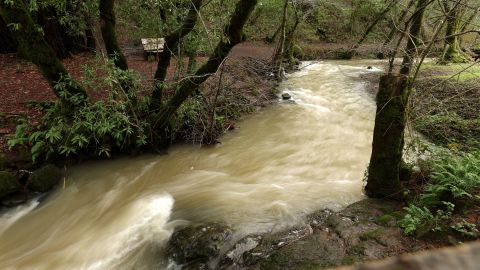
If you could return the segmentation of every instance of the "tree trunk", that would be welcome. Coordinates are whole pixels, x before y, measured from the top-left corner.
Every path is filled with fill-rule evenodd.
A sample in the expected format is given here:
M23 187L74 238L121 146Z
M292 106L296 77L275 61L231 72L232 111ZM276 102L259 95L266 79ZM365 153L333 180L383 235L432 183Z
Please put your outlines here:
M379 89L377 96L377 109L372 147L372 153L368 170L368 177L365 189L366 194L370 197L384 197L401 198L400 170L403 160L404 133L407 116L407 107L411 86L409 78L419 39L418 38L423 21L425 10L429 3L429 0L418 0L416 9L409 32L410 37L405 52L406 53L399 74L388 73L381 78Z
M55 54L55 53L45 40L41 31L38 30L38 27L33 20L27 7L23 1L16 1L8 5L4 1L0 1L0 15L7 24L18 25L19 27L12 32L18 42L18 52L36 65L47 80L57 97L66 105L71 108L85 102L87 96L84 90L76 81L72 80L62 89L55 87L58 82L70 76L69 74Z
M67 58L69 55L69 51L66 47L63 36L62 29L59 23L54 19L55 15L55 11L50 8L48 9L41 9L37 14L37 21L43 29L44 33L44 37L48 43L55 53L58 58L63 59Z
M381 77L379 88L376 99L377 107L371 157L368 172L368 181L365 189L368 196L373 197L395 197L401 190L399 175L403 152L404 140L404 132L406 120L406 109L409 95L408 91L409 87L407 77L402 75L389 73Z
M104 41L107 53L109 58L113 59L115 66L123 70L128 70L128 66L127 61L125 57L122 52L117 40L115 29L116 20L114 10L114 0L100 0L99 7L101 22L101 27L102 37Z
M164 105L156 116L154 128L158 130L165 128L169 121L180 106L192 93L198 89L199 85L209 78L210 75L216 72L233 47L243 41L243 28L250 15L258 1L259 0L238 0L235 10L225 31L225 36L220 40L215 49L213 54L209 58L207 62L198 69L194 76L188 79L184 80L177 90L172 98Z
M480 12L480 8L477 7L468 18L462 25L460 29L460 32L465 32L467 29L472 23L479 14ZM460 42L460 48L462 48L463 42L463 38L460 37L459 44Z
M154 84L151 101L151 110L158 110L162 102L162 98L164 85L163 84L165 81L173 52L176 50L180 40L193 30L196 24L198 17L198 12L202 4L203 0L193 0L186 18L181 27L176 31L169 35L165 39L165 43L164 48L161 54L160 54L156 72L154 78Z
M447 13L446 22L447 25L444 48L444 51L440 60L439 63L443 64L452 63L466 63L470 61L467 55L463 53L460 47L459 38L457 35L459 33L461 26L461 19L463 15L463 5L458 4L451 8L449 7L446 1L445 5Z
M94 52L96 49L96 42L95 37L93 31L93 27L90 23L85 30L85 41L87 49L88 50Z
M406 22L405 21L406 16L415 2L415 0L410 0L407 5L405 9L400 13L399 20L398 22L395 22L395 19L392 27L392 28L387 36L387 37L384 43L383 44L384 47L388 45L393 39L395 35L399 30L400 29L403 29L400 27L399 29L399 24L402 22Z
M375 19L366 30L362 36L358 41L352 48L352 50L356 50L367 38L368 36L378 23L383 19L384 19L386 14L397 4L398 0L392 0L390 3L383 11L378 14L377 15Z
M286 35L287 13L289 0L285 0L284 3L282 19L281 24L281 35L274 58L274 65L276 69L276 76L278 80L282 80L283 65L283 61L285 49Z
M0 46L0 53L13 53L17 51L17 48L18 44L16 40L11 33L7 25L1 17L0 20L0 41L1 39Z

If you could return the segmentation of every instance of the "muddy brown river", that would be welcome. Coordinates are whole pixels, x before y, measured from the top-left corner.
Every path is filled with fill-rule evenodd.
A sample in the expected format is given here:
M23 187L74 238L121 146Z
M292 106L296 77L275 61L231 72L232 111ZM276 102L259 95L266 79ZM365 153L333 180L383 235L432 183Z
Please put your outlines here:
M261 111L238 124L239 128L225 135L219 145L207 148L191 145L176 145L170 149L168 155L156 156L152 155L111 161L86 163L69 169L64 188L60 188L41 203L34 200L0 216L0 269L165 269L167 258L161 258L161 250L175 228L188 223L217 221L229 223L240 235L281 229L299 222L310 212L323 208L339 209L362 198L363 176L369 160L375 112L374 99L361 75L379 70L365 68L373 62L331 62L304 63L302 70L293 74L279 87L292 95L295 104L284 102Z

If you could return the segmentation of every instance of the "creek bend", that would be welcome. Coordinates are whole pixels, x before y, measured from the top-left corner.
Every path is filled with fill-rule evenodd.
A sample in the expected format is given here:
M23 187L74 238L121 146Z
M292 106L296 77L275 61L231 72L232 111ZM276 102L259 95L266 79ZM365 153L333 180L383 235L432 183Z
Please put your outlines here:
M202 148L190 145L176 145L171 148L168 155L158 156L149 155L112 161L84 163L69 170L64 189L60 188L39 205L35 201L11 210L0 217L0 269L150 269L158 262L159 252L177 226L188 223L212 222L227 222L241 235L281 229L299 222L306 214L321 208L339 209L362 198L362 178L370 157L375 111L374 97L368 90L368 84L360 76L380 69L367 70L367 62L357 61L341 62L327 61L315 63L306 63L302 70L293 74L280 86L280 90L290 93L296 103L282 103L263 110L238 124L239 128L225 135L220 145Z

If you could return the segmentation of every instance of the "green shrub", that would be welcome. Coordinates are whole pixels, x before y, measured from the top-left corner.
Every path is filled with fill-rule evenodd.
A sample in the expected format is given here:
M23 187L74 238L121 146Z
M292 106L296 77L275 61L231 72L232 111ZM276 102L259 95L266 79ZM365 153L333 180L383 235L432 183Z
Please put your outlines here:
M478 153L466 154L460 156L446 157L441 157L432 164L432 171L430 175L430 182L426 187L424 193L421 197L421 203L425 205L436 205L440 204L442 200L447 199L454 203L460 199L474 197L471 193L474 189L480 186L480 152L476 152Z
M73 112L67 111L63 103L58 102L46 109L40 125L35 127L27 121L17 126L15 136L8 141L10 148L20 145L30 147L32 159L35 162L48 159L54 156L67 156L79 154L84 154L102 157L109 157L114 150L126 150L143 146L147 144L149 125L147 121L142 120L141 116L147 107L147 100L137 100L135 92L139 87L139 79L137 75L131 72L117 69L110 62L97 69L85 68L85 78L82 82L85 88L94 91L102 91L108 95L103 99L85 104L79 104L80 100L75 96L68 96L64 90L67 85L72 83L72 78L65 77L54 87L67 99L77 106ZM104 73L100 81L96 75L99 71Z
M450 203L444 202L447 210L442 210L440 209L433 213L426 207L419 207L413 204L405 208L407 213L403 219L399 223L400 227L404 228L404 232L408 235L416 234L417 236L421 236L431 231L443 231L445 222L448 221L452 214L453 208L454 210L454 205Z
M463 221L459 222L454 220L454 211L458 211L461 205L466 201L473 203L477 203L478 197L475 193L480 186L480 152L466 154L456 155L449 151L435 151L439 156L433 158L427 165L430 172L429 177L430 181L426 186L418 201L405 208L406 212L406 216L398 223L404 230L406 234L413 234L421 236L429 232L455 232L467 237L472 237L478 235L478 231L476 225Z

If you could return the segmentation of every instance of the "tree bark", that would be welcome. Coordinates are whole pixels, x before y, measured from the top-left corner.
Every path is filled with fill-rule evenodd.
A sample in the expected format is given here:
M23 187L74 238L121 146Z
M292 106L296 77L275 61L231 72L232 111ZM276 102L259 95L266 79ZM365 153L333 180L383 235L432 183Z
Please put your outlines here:
M368 170L368 177L365 189L366 194L370 197L382 197L401 198L400 170L403 160L404 132L406 124L408 99L410 94L411 85L409 77L416 52L416 48L419 43L418 38L423 21L425 10L429 3L429 0L418 0L416 9L409 32L410 37L405 51L406 53L399 74L395 74L390 72L382 77L380 83L377 95L377 107L374 132L372 146L372 153Z
M406 16L410 10L413 5L415 4L415 0L410 0L407 5L405 9L401 12L399 17L399 21L395 23L392 23L392 28L387 36L387 37L384 43L383 44L384 47L390 43L393 39L396 33L399 31L397 27L400 23L405 21Z
M220 40L215 49L213 54L209 58L207 62L199 68L195 74L190 78L185 79L179 87L172 98L164 105L156 116L154 127L157 130L165 128L167 124L176 111L181 105L192 93L198 89L199 85L209 78L213 74L217 71L219 67L234 46L242 42L244 38L243 33L243 28L250 15L258 1L259 0L238 0L235 10L225 31L225 36Z
M274 60L274 65L276 69L276 76L278 80L282 80L283 62L284 55L285 49L286 35L287 13L289 0L285 0L284 3L282 19L281 24L281 36L279 42L279 44L275 53Z
M381 77L379 88L376 98L377 108L371 157L368 172L368 179L365 191L369 197L397 197L401 191L400 178L399 178L403 152L404 140L404 132L406 120L406 109L409 95L408 91L409 87L407 77L403 75L390 73Z
M58 58L63 59L67 58L69 56L69 52L64 41L62 30L60 24L54 19L55 15L55 10L52 10L52 8L46 8L38 11L37 14L37 21L43 29L44 33L44 37L48 43L55 53Z
M151 110L158 110L162 102L163 88L164 88L163 84L165 81L167 74L168 67L170 66L171 57L176 49L180 40L193 30L196 24L198 17L198 12L202 4L203 0L193 0L189 9L189 11L181 27L176 31L172 33L165 38L165 43L164 48L161 54L160 54L156 72L154 78L154 84L151 101Z
M362 36L358 41L352 48L352 50L356 50L367 38L368 36L371 32L382 19L386 17L384 16L397 4L398 0L392 0L390 3L383 11L378 14L377 15L375 19L366 30Z
M33 20L27 7L23 1L16 1L8 5L4 1L0 1L0 15L8 25L10 24L18 26L12 33L18 42L18 52L37 66L52 88L57 97L66 105L71 108L78 105L86 100L87 96L85 91L76 81L72 80L61 90L55 87L58 82L69 76L67 71L62 64L44 38L43 34ZM73 96L75 96L75 102L71 101Z
M115 66L123 70L128 70L128 66L127 61L125 57L122 52L117 40L115 29L116 22L114 10L114 0L100 0L99 7L101 22L101 27L102 37L104 41L107 53L109 58L113 59Z
M463 15L463 5L457 4L453 7L449 7L448 0L444 0L444 3L447 14L446 19L445 17L447 26L444 47L444 51L441 58L439 62L442 64L453 63L465 63L470 61L467 55L463 53L460 47L459 38L457 34L459 33L461 26L461 19Z
M1 39L0 48L0 53L13 53L17 51L17 48L18 44L16 40L9 29L7 25L1 17L0 20L0 41Z

